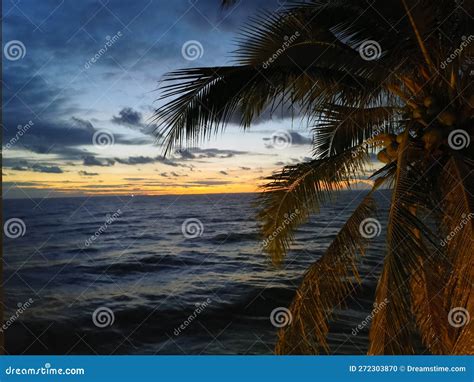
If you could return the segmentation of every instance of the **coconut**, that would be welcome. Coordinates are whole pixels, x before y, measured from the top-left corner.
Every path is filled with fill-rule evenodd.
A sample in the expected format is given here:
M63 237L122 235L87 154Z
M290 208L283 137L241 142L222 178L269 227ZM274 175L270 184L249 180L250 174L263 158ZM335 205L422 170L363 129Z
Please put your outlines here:
M386 151L390 158L395 159L397 158L398 154L397 155L398 147L398 143L394 142L392 142L388 147L387 145Z
M396 140L396 135L394 134L387 134L383 133L376 136L376 139L383 142L386 147Z
M417 109L414 109L412 114L414 119L422 119L423 117L423 110L419 108L415 108Z
M441 143L443 139L444 134L443 133L443 129L439 127L431 127L427 129L426 129L422 137L424 144L425 149L430 150L436 149Z
M435 101L434 97L430 96L427 96L423 101L424 106L427 108L431 107L435 102Z
M391 160L385 149L384 149L377 154L377 158L380 162L385 163L387 164L391 162Z
M444 111L438 115L438 119L443 125L448 126L452 126L455 124L456 120L456 115L452 112L448 111Z

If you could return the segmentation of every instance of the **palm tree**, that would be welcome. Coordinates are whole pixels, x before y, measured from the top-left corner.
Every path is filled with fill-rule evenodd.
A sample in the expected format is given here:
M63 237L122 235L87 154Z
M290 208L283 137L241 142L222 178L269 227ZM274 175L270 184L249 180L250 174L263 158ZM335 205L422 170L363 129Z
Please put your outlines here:
M474 153L469 143L473 135L474 97L472 77L474 72L472 23L473 1L437 1L375 0L370 3L360 0L314 0L290 4L274 13L263 13L243 29L233 66L185 69L167 73L161 86L162 98L168 101L155 112L159 132L168 151L185 143L193 144L223 129L232 116L239 115L244 131L263 110L289 107L308 119L313 136L314 157L311 161L285 167L269 177L260 198L259 218L263 236L274 238L263 247L277 265L281 263L292 242L295 229L320 209L320 205L350 186L368 167L373 152L384 165L371 176L375 185L344 225L323 256L308 269L291 305L292 324L280 330L276 354L316 354L330 351L327 341L330 320L360 282L358 267L370 240L361 228L366 219L375 217L377 207L372 194L379 188L391 188L392 193L386 232L386 252L374 302L385 306L375 316L371 324L369 354L411 354L415 352L414 335L419 335L426 349L433 354L465 354L474 352L473 320L464 325L453 325L452 316L458 313L474 314L473 281L473 235ZM294 219L285 219L293 213Z

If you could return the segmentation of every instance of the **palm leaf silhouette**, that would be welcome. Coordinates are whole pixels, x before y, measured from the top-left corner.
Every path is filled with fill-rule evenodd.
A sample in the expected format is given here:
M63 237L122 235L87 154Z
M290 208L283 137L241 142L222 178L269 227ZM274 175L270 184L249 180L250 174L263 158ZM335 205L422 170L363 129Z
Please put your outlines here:
M360 282L358 270L359 259L364 253L369 240L360 234L360 225L366 219L374 216L375 206L372 193L375 187L364 199L344 225L324 255L309 268L304 277L301 285L296 292L296 296L290 308L293 320L292 325L281 329L276 350L276 354L316 354L322 351L329 352L326 337L329 331L328 321L332 317L334 309L342 304L352 293L356 283Z

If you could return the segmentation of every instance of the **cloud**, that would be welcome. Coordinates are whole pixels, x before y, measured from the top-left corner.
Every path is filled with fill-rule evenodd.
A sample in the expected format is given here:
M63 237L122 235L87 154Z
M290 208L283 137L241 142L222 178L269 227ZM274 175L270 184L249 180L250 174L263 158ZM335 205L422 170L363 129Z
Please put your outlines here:
M12 148L22 148L38 154L57 154L61 159L72 160L77 160L89 152L78 146L92 146L94 133L100 130L95 128L91 122L77 117L71 117L71 120L61 123L53 123L35 122L18 140ZM138 145L149 144L152 142L150 138L142 137L128 137L121 134L114 134L114 139L116 144L132 145ZM4 131L4 142L8 142L17 135L17 129L10 124L6 124Z
M78 171L79 175L84 176L96 176L100 175L98 173L83 171L79 171L79 173Z
M195 181L187 183L189 185L209 186L218 185L226 185L234 183L230 181L212 180L203 180L201 181Z
M45 173L50 173L59 174L64 172L59 166L52 164L46 163L40 164L42 163L35 163L33 164L24 159L20 159L4 158L3 161L3 168L10 168L14 171L29 171Z
M11 167L12 170L17 171L28 171L28 168L26 167L18 166L15 166Z
M132 156L125 159L115 158L115 161L122 164L131 165L145 164L152 163L156 162L156 158L141 156Z
M94 156L90 155L83 158L83 165L86 166L99 166L106 167L114 165L114 161L110 159L100 160L98 159Z
M155 157L143 156L131 156L127 158L113 158L116 162L127 165L136 165L154 163L161 163L168 166L175 167L190 167L183 164L177 163L171 159L160 156Z
M119 116L113 116L111 121L116 124L125 126L130 127L140 127L140 128L144 127L142 120L142 114L129 107L126 107L119 111Z
M224 175L230 175L225 171L222 170L218 172L221 174Z
M274 144L279 142L279 140L283 140L288 143L288 146L308 145L312 143L312 139L308 137L302 135L294 131L289 131L282 134L275 134L270 137L263 137L262 140L269 143L265 143L265 147L269 149L274 148Z
M63 173L63 170L57 166L44 166L37 164L36 164L31 167L33 171L37 172L48 173L54 173L58 174L59 173Z
M289 133L291 137L291 144L294 145L305 145L310 144L312 143L312 139L308 137L306 137L294 131L289 132Z
M178 153L181 157L181 159L194 159L195 157L195 155L188 150L187 149L183 149L178 151L177 150L177 155Z
M212 148L204 149L196 147L191 148L178 150L176 153L180 155L180 159L187 160L192 159L215 158L229 158L233 157L237 155L244 155L249 153L247 151L243 151L222 149Z

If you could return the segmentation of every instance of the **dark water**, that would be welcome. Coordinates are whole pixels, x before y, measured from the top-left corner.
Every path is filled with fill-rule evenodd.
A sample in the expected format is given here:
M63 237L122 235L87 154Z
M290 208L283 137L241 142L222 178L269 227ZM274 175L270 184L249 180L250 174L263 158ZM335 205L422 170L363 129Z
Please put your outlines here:
M26 230L23 236L14 239L6 237L4 245L7 317L14 317L5 331L7 351L14 354L266 354L272 353L276 338L276 329L268 318L275 308L288 306L306 268L322 254L365 192L351 191L323 210L299 231L296 242L282 269L276 269L262 252L254 217L253 194L223 195L136 197L108 197L32 200L8 200L4 202L5 219L18 218L25 222ZM367 329L355 336L350 331L371 312L371 301L383 253L383 243L375 241L363 263L362 272L364 280L356 299L348 302L349 306L331 326L330 343L335 354L363 354L367 347ZM182 231L182 223L187 219L199 219L204 230L199 238L185 238ZM93 323L93 312L104 307L113 312L113 324L102 328ZM380 194L381 216L385 213L387 194ZM25 304L18 315L19 304ZM191 314L196 318L186 321ZM89 238L97 232L96 239Z

